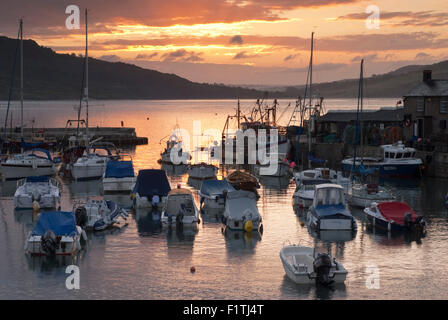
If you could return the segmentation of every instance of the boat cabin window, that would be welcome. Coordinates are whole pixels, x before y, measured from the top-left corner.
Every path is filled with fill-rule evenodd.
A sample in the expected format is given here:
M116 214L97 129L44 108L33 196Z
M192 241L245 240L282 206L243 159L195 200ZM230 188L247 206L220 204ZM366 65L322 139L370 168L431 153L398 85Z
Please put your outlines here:
M401 159L403 157L403 153L399 152L396 154L396 159Z
M390 156L389 152L385 152L385 158L389 158Z
M342 190L338 188L323 188L325 189L321 189L317 190L317 195L315 198L315 205L335 205L344 204L344 199L343 190Z
M411 156L411 152L408 152L404 153L403 159L404 158L410 158Z
M304 177L310 178L314 178L315 177L315 173L313 172L305 172L303 173Z

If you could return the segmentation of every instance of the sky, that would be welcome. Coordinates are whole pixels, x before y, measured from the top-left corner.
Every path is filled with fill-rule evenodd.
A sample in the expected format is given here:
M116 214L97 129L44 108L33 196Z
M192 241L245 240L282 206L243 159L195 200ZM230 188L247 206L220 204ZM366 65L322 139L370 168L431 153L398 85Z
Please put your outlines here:
M2 0L0 4L0 35L16 38L19 18L24 19L24 38L33 40L60 53L71 53L82 54L84 50L84 10L88 8L89 46L89 56L113 62L125 62L135 64L142 67L175 74L197 82L266 86L300 85L305 83L309 62L311 33L315 32L313 82L324 82L358 77L360 60L365 58L365 75L385 73L409 64L429 64L448 59L448 0L385 0L369 1L347 0L92 0L33 0ZM66 19L70 16L65 12L68 5L76 5L81 9L80 29L66 29Z

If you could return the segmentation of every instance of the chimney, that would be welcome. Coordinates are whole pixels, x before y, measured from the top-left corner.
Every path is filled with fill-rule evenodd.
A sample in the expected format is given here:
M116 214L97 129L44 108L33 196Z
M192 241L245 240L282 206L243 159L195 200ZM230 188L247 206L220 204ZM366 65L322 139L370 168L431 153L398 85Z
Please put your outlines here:
M431 82L432 80L432 70L423 70L423 82Z

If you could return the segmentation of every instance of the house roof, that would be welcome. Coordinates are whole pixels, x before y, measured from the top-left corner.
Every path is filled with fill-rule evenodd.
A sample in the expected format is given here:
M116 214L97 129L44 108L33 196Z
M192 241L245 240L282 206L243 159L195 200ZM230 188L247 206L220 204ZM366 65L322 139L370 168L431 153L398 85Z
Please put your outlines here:
M405 93L404 97L432 96L448 96L448 80L429 80L431 81L422 82L411 90L406 94Z
M404 110L402 107L398 108L392 107L384 107L377 110L364 110L360 116L360 120L365 121L390 122L399 121L403 121L404 117ZM347 122L356 121L357 115L357 110L329 110L326 114L322 116L317 119L318 122Z

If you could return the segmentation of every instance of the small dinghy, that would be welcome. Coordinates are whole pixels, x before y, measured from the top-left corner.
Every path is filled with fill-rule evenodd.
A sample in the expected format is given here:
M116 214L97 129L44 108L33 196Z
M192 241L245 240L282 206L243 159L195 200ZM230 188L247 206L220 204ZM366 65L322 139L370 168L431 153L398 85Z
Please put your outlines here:
M214 209L224 209L226 192L235 191L232 185L228 183L226 179L222 180L207 180L203 182L199 193L200 197L200 204L207 208Z
M56 179L45 176L39 176L35 177L30 177L17 181L17 188L14 195L14 206L18 209L37 209L41 208L46 209L59 209L61 196L59 187L59 183Z
M90 199L86 203L81 205L79 204L74 207L74 212L76 219L77 225L78 225L88 230L98 231L102 231L110 227L119 222L119 218L122 217L125 221L128 216L128 214L125 210L121 209L119 205L113 201L107 200L96 200Z
M125 192L129 194L131 191L133 186L135 185L136 179L134 171L132 159L128 160L122 160L124 155L121 155L121 160L111 160L107 162L106 168L105 172L103 176L103 190L108 193L117 192L123 193Z
M360 207L364 208L370 206L374 202L380 202L393 201L394 199L393 195L385 188L376 184L354 184L348 188L347 193L346 192L348 202L353 206Z
M338 262L327 253L319 253L315 254L315 250L312 248L294 245L289 245L282 248L280 252L280 257L286 274L290 280L297 284L312 284L314 283L327 286L336 283L342 283L346 280L347 270Z
M133 189L131 196L133 200L133 208L149 208L161 210L168 194L171 189L165 170L151 169L146 169L144 170L140 170L138 174L136 183Z
M315 186L318 184L327 183L331 183L330 180L303 180L297 186L293 195L293 205L299 205L300 208L307 208L311 206L314 200Z
M78 252L81 248L80 240L82 235L84 240L87 240L87 236L80 226L76 225L76 219L73 212L53 211L55 212L44 212L40 214L37 222L33 230L29 233L25 247L25 251L32 256L43 256L72 255Z
M313 203L307 214L307 222L309 226L318 230L352 230L356 229L356 223L347 206L345 200L343 187L336 184L320 184L315 186L315 191Z
M257 189L261 187L257 178L251 174L243 171L238 170L233 172L226 177L227 181L237 190L242 190L251 191L257 194Z
M198 209L194 201L193 195L190 190L178 187L177 189L174 189L169 192L167 198L166 203L163 209L161 217L162 226L169 227L196 227L200 222Z
M365 208L364 211L372 225L378 228L388 231L416 231L425 232L426 228L426 223L422 216L418 216L407 203L395 201L383 202L379 203L373 202L370 207Z
M252 192L244 190L238 190L236 191L228 192L225 203L225 208L223 216L223 224L228 228L232 230L243 230L247 232L251 232L254 230L258 230L262 233L262 219L258 211L256 200L256 195Z
M187 168L187 172L189 176L189 178L202 180L207 179L216 179L216 175L218 171L217 167L213 165L205 163L201 163L197 164L191 165Z

